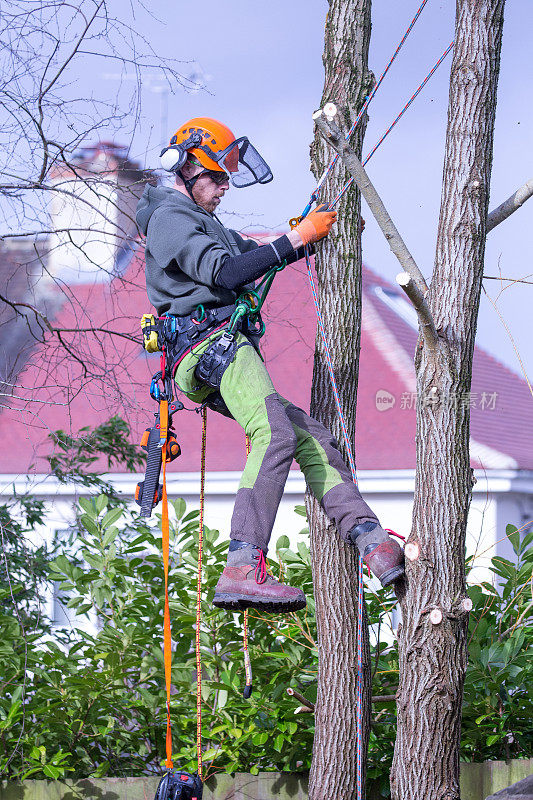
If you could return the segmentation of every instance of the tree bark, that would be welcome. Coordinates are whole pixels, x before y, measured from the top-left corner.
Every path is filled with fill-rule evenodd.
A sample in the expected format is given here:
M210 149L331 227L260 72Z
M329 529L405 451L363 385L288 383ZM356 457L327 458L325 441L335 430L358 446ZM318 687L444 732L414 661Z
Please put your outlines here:
M443 186L434 272L427 300L440 338L437 359L419 339L417 354L417 461L414 514L407 565L407 589L402 601L403 622L399 631L400 679L398 698L398 731L391 779L392 799L459 800L459 753L462 697L466 660L466 636L468 613L462 605L465 594L465 532L472 487L472 473L469 461L469 405L473 352L482 279L502 29L504 0L457 0L455 49L451 75Z
M315 501L308 497L307 505L311 531L311 543L319 654L317 702L315 712L316 725L309 791L310 800L326 800L333 791L338 800L352 800L356 783L356 702L357 668L356 649L357 551L343 544ZM318 249L316 260L318 301L324 320L341 402L351 440L354 441L360 328L361 289L360 200L358 191L352 188L343 198L335 231ZM345 112L348 122L354 119L370 89L372 78L368 71L368 50L370 35L370 0L330 0L326 24L324 53L325 81L322 102L333 101ZM310 412L331 430L343 447L341 432L321 338L317 336ZM370 717L370 683L368 633L365 623L366 640L364 645L365 683L363 692L364 750L366 755ZM321 199L331 199L344 182L346 173L339 160L321 191ZM318 177L334 155L317 137L312 148L314 174ZM360 155L367 120L362 120L353 138L354 147Z

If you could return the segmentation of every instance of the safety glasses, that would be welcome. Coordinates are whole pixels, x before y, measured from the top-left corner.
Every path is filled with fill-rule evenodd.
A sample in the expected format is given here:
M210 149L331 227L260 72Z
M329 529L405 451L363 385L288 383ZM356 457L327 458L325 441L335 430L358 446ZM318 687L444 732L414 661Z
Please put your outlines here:
M201 174L208 176L215 184L220 185L224 184L225 182L229 182L230 178L226 172L218 171L205 171Z

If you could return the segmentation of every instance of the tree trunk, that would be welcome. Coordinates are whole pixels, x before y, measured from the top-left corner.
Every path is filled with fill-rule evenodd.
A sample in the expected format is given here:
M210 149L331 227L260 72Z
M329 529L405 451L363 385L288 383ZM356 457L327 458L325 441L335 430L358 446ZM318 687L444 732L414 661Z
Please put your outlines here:
M474 345L483 268L504 0L457 0L455 49L451 74L443 186L435 266L427 300L440 337L435 356L420 340L417 352L417 463L413 527L408 541L407 590L402 602L403 623L399 632L400 672L397 738L391 780L393 800L416 798L427 800L459 800L459 754L462 695L467 653L466 636L468 618L465 573L465 532L472 487L472 474L469 461L469 396Z
M311 543L319 652L318 693L315 714L316 728L309 791L310 800L324 800L334 793L337 800L352 800L356 783L356 702L357 668L356 647L357 561L356 550L343 544L315 501L308 497L307 504L311 530ZM343 198L335 231L318 249L316 260L318 301L324 321L342 406L351 440L354 441L360 331L361 290L360 200L358 191L352 188ZM325 32L324 66L325 80L322 102L333 101L346 112L349 124L354 120L371 85L367 66L370 31L370 0L330 0ZM343 449L341 432L321 338L317 336L310 412L333 432ZM365 685L363 690L364 754L368 744L370 693L368 632L365 624ZM332 199L346 179L345 169L338 162L320 193L321 200ZM317 137L313 147L313 171L318 178L334 154ZM366 121L362 120L353 138L354 147L360 154Z

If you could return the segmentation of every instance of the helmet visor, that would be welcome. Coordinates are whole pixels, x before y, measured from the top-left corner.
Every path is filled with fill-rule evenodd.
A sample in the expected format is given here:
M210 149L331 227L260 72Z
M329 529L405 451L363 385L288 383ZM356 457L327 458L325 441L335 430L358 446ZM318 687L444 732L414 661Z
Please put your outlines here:
M215 154L210 151L209 155L227 172L233 185L238 188L250 186L256 183L266 184L273 179L273 175L268 165L246 137L241 137L233 142L221 152Z

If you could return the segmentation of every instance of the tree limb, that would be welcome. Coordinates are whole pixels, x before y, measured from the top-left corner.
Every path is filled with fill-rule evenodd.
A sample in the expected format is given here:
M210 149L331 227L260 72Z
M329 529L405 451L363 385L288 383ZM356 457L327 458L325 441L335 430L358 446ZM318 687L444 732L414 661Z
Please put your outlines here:
M382 695L372 696L372 703L385 703L395 701L397 699L395 694L390 694L392 695Z
M499 206L488 214L487 221L487 233L506 219L523 205L533 194L533 179L530 179Z
M314 704L297 691L291 687L287 687L286 691L289 696L293 697L301 703L303 704L304 708L310 710L308 711L314 712L315 708Z
M428 288L425 279L414 260L392 220L360 161L329 113L327 117L320 109L312 116L322 136L337 152L359 188L363 197L369 206L392 251L396 256L404 271L409 273L422 293L426 292ZM327 112L336 113L335 105L329 102Z
M434 352L438 349L438 336L431 313L423 295L418 285L408 272L401 272L396 277L397 282L411 301L417 313L422 334L430 350Z

